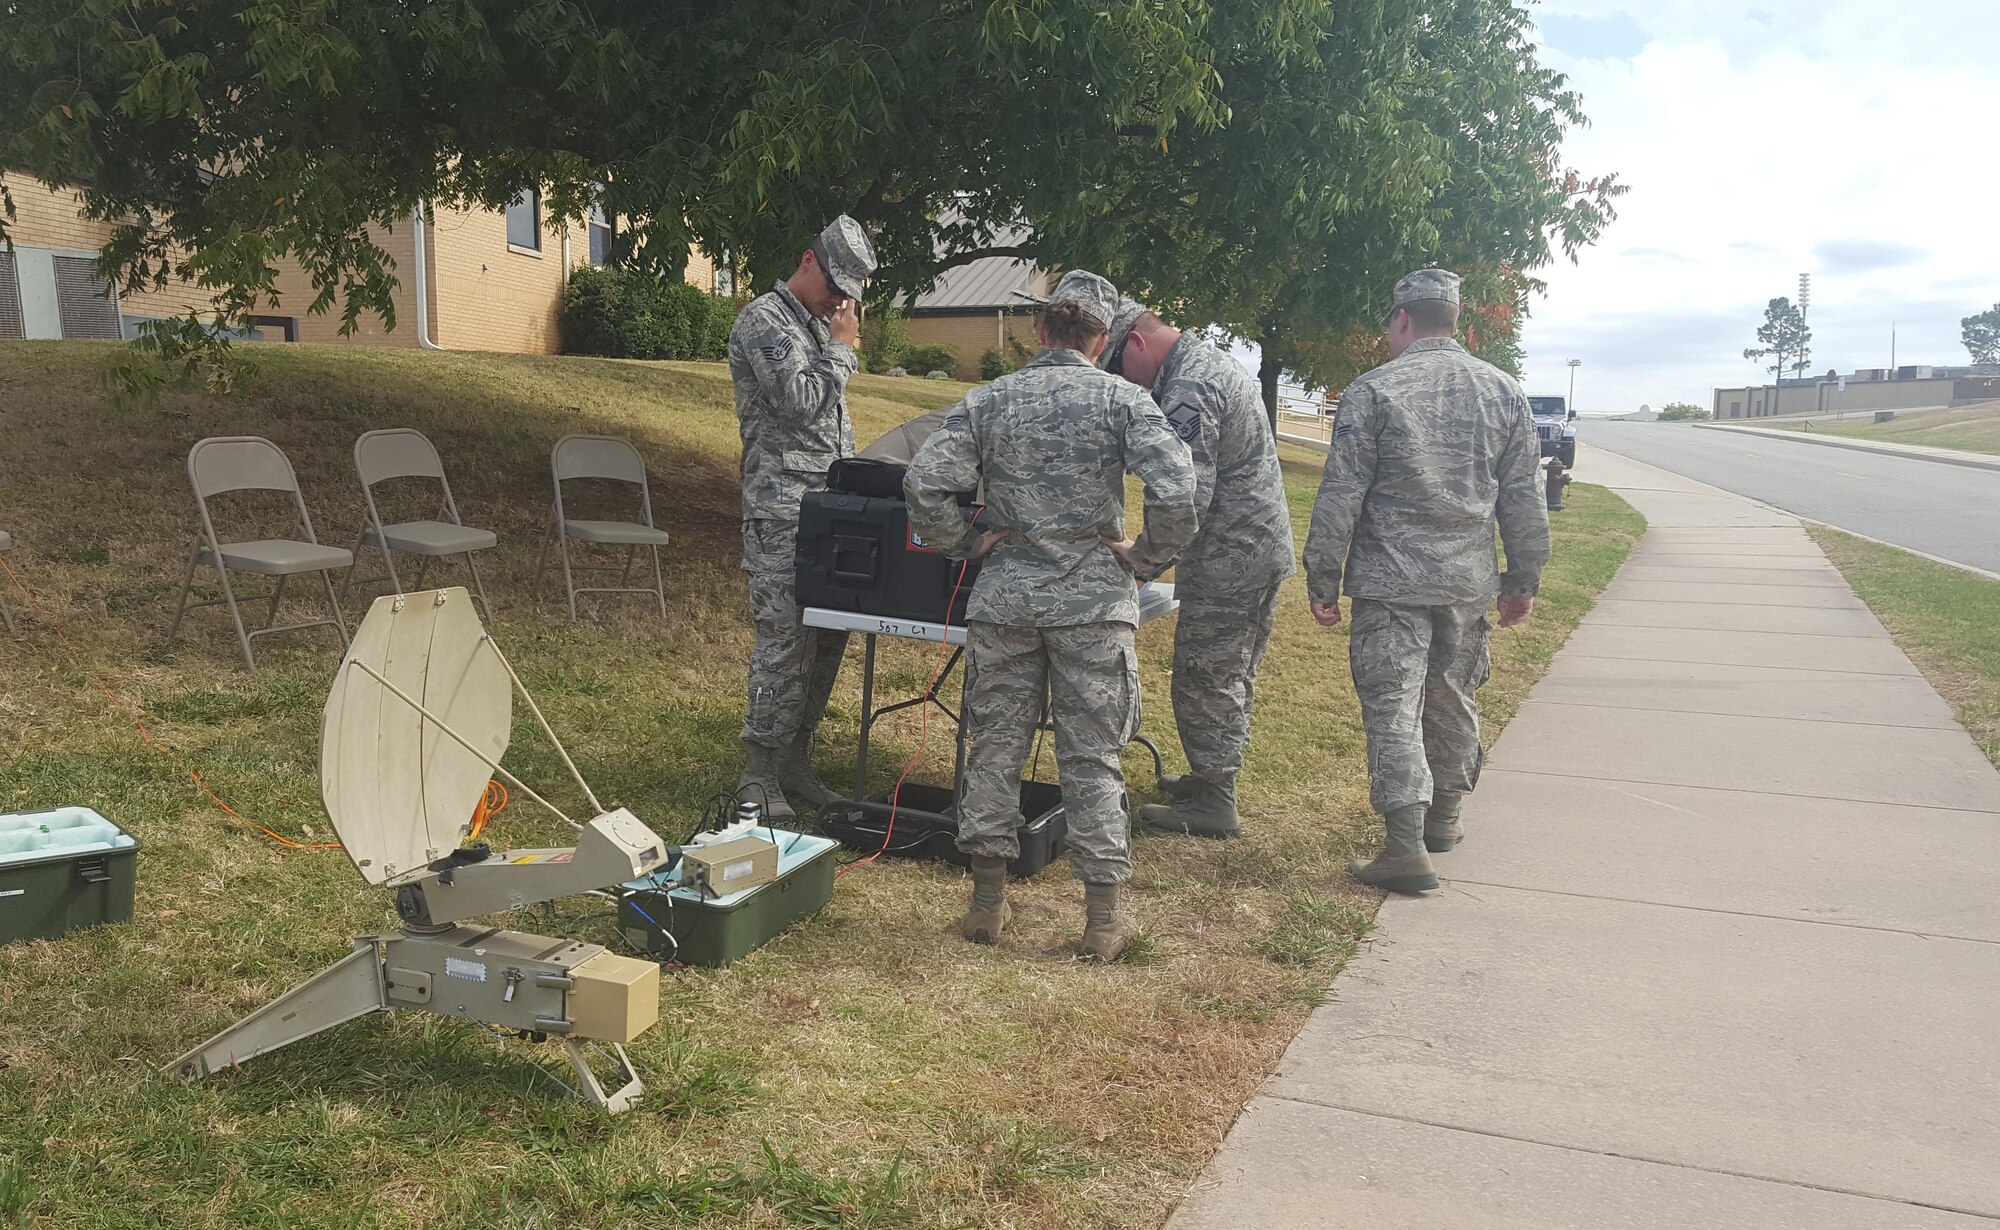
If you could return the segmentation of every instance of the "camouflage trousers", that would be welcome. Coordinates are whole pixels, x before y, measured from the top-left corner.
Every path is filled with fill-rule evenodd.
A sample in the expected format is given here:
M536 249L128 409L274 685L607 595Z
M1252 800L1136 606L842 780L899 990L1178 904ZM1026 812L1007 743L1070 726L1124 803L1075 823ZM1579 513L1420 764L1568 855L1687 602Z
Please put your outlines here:
M1209 593L1181 590L1173 657L1172 700L1177 729L1193 777L1217 784L1227 783L1241 771L1248 741L1256 678L1272 632L1280 584L1242 593Z
M784 747L802 731L810 735L822 719L847 643L847 633L803 626L797 600L795 558L797 522L766 519L744 521L744 570L748 573L755 640L748 669L748 701L741 737L768 747Z
M1041 628L974 621L968 626L965 717L970 731L957 846L967 854L1014 858L1019 852L1020 788L1047 700L1068 830L1067 847L1072 873L1087 884L1119 884L1130 878L1129 823L1120 755L1139 725L1140 695L1134 628L1124 622Z
M1487 602L1433 606L1403 605L1358 598L1352 601L1350 664L1365 723L1372 807L1383 815L1402 807L1431 803L1434 791L1471 793L1483 763L1475 692L1489 679Z

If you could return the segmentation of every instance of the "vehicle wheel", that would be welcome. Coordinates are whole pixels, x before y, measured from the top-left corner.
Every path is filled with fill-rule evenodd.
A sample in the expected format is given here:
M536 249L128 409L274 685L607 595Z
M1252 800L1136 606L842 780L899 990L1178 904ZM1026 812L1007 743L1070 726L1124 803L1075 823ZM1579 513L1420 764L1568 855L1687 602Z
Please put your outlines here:
M1566 469L1574 469L1576 448L1574 440L1563 442L1558 451L1558 458Z

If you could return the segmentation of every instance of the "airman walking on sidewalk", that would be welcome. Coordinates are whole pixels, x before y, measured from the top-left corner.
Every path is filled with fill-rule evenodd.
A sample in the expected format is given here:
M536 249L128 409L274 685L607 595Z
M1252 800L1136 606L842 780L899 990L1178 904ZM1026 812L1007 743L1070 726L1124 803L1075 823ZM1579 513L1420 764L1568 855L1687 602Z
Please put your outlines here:
M1304 553L1312 614L1325 627L1340 623L1339 595L1351 597L1350 666L1365 720L1372 806L1385 818L1386 843L1375 859L1350 865L1357 880L1392 891L1415 892L1437 887L1437 876L1428 855L1453 849L1463 837L1459 809L1478 781L1482 761L1476 692L1489 676L1487 609L1497 599L1501 627L1527 620L1550 549L1547 510L1538 477L1539 448L1526 399L1514 379L1470 355L1453 339L1459 308L1459 276L1427 268L1399 280L1386 325L1391 361L1359 377L1344 393ZM1493 544L1496 518L1507 569L1499 572Z
M791 819L793 800L815 810L832 796L810 769L810 746L840 667L847 634L804 627L796 595L795 550L801 499L806 491L822 489L831 463L856 451L843 390L857 368L858 320L855 305L877 265L871 242L858 223L843 214L804 252L793 276L744 308L731 331L728 353L742 441L743 569L748 572L755 639L748 671L748 701L741 736L747 762L739 789L756 787L771 819Z
M1152 393L1171 428L1189 445L1196 474L1200 532L1175 562L1177 615L1171 694L1177 728L1191 770L1165 782L1175 802L1143 806L1140 819L1161 831L1222 838L1240 834L1235 784L1247 748L1256 677L1272 632L1279 588L1296 567L1290 516L1273 434L1257 388L1244 365L1198 336L1173 327L1133 299L1121 299L1099 365ZM1155 580L1165 567L1139 571L1141 581Z

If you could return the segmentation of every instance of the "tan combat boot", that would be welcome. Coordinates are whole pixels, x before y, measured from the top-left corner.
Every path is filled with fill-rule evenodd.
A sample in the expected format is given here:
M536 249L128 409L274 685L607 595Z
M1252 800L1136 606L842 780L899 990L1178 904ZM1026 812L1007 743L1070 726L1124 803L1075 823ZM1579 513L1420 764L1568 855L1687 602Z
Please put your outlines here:
M971 856L970 867L973 884L971 906L962 924L962 937L969 941L989 945L997 944L1011 916L1011 909L1005 898L1007 867L1007 859L996 856Z
M1396 893L1415 893L1435 889L1439 880L1422 842L1426 808L1421 804L1397 809L1385 816L1385 843L1382 851L1370 862L1350 862L1350 874L1362 883Z
M778 751L777 779L782 792L797 806L816 816L837 795L814 774L810 760L810 752L813 736L812 732L801 730L790 744Z
M1464 832L1460 817L1465 795L1440 791L1434 793L1434 798L1425 815L1424 830L1424 845L1430 853L1450 852L1463 840Z
M1081 952L1084 957L1106 962L1116 960L1139 930L1119 912L1121 890L1119 885L1086 884L1086 922L1081 941Z
M1144 824L1161 832L1215 838L1233 838L1241 835L1233 778L1220 784L1188 776L1186 792L1171 804L1149 804L1140 808L1139 817Z
M768 747L745 737L742 741L745 753L745 769L739 781L737 797L745 801L757 802L763 806L765 819L772 822L794 820L796 815L786 798L780 780L785 749Z

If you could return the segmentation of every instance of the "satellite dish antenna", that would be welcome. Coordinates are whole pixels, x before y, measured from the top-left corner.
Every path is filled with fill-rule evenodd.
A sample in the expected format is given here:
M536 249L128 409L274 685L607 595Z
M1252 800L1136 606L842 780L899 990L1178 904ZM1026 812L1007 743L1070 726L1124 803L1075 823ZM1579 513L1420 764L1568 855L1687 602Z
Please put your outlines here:
M334 676L321 727L320 787L326 813L364 882L393 890L402 931L359 938L349 956L177 1059L166 1070L192 1080L370 1013L415 1009L480 1022L501 1035L563 1039L585 1099L612 1112L624 1109L644 1091L623 1047L657 1021L659 967L594 945L465 924L460 920L623 883L669 862L674 852L628 810L604 810L472 607L463 587L384 597L374 602ZM579 831L575 847L494 852L484 845L465 845L475 807L494 774ZM513 692L518 690L597 814L580 825L499 764L510 737ZM584 1043L608 1043L624 1083L608 1094L586 1061Z

